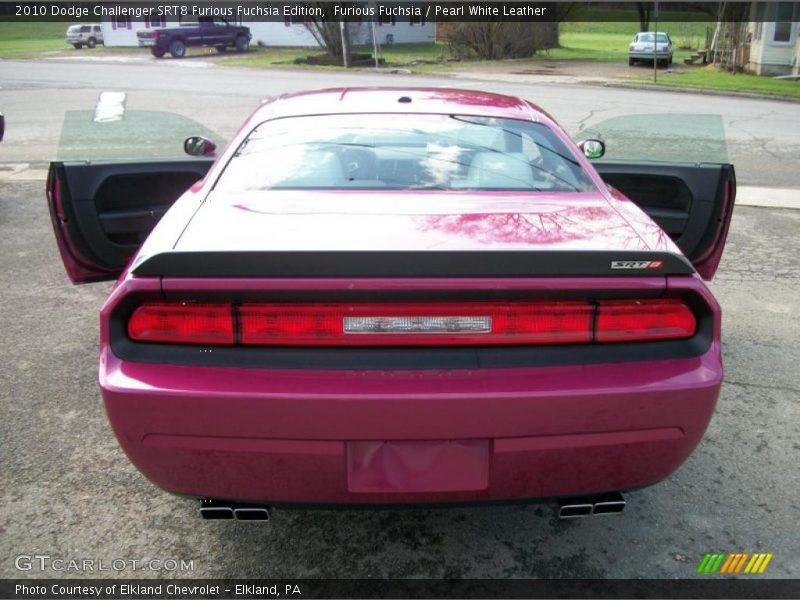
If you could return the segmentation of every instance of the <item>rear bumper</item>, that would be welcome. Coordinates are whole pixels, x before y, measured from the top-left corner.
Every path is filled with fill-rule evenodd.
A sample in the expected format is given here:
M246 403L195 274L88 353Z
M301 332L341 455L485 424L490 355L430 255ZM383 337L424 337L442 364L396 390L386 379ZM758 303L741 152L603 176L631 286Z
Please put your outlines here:
M156 484L169 491L188 495L273 503L423 503L479 501L566 496L640 487L657 482L676 470L698 444L712 415L722 378L719 342L715 340L706 354L690 358L645 362L536 368L399 371L320 371L270 370L135 363L122 361L105 345L101 354L100 383L109 419L124 450L139 469Z
M654 52L629 52L629 58L639 60L653 60L654 56ZM656 52L655 57L660 60L672 58L672 52Z

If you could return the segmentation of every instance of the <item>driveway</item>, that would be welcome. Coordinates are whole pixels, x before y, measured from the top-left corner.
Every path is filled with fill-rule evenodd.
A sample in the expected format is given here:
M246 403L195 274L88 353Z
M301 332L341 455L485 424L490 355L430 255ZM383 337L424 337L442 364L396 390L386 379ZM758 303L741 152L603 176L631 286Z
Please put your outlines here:
M611 62L535 59L518 59L483 63L475 62L462 65L455 64L448 72L455 77L482 80L488 80L532 84L550 83L555 84L602 84L623 82L627 80L635 81L653 72L652 65L648 66L644 65L628 66L625 61ZM673 72L681 72L687 69L676 64L669 70ZM665 69L659 69L659 73L663 73Z

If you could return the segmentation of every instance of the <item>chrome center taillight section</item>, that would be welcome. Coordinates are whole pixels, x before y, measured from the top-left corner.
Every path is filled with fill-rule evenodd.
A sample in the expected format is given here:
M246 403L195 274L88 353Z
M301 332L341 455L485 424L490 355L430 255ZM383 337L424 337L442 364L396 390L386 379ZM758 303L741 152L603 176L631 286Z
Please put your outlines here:
M361 316L359 317L344 317L344 334L441 334L490 333L492 329L492 316Z

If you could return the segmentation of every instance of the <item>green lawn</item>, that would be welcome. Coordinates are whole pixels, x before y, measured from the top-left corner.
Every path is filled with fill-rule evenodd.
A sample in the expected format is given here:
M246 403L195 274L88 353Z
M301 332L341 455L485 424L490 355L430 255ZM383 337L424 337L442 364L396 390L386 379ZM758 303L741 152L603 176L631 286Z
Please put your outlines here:
M294 59L312 55L316 55L320 54L319 48L277 47L267 47L253 46L248 54L236 55L232 54L230 58L226 57L221 64L235 66L267 67L290 66L295 66Z
M248 55L234 56L225 59L224 64L234 66L252 66L267 67L296 66L295 59L310 56L319 56L323 54L319 48L311 47L306 48L288 47L270 47L263 46L252 48ZM412 44L399 44L382 46L381 53L385 61L385 66L412 66L416 63L435 63L440 61L442 56L446 54L447 47L443 44L427 43L416 43ZM373 46L356 46L352 52L372 54ZM339 68L334 65L323 68Z
M752 92L782 96L800 97L800 81L780 80L743 73L733 74L710 66L681 73L659 73L657 80L657 85L676 87L698 88L725 91ZM648 79L643 78L642 82L652 82Z
M43 52L63 50L70 47L65 43L65 35L68 24L59 22L0 22L0 58L28 58Z
M628 56L628 47L634 34L598 33L579 32L564 32L560 34L561 47L538 53L536 57L563 60L582 60L627 62ZM676 41L674 51L674 62L681 62L690 56L697 47L690 49L679 49Z

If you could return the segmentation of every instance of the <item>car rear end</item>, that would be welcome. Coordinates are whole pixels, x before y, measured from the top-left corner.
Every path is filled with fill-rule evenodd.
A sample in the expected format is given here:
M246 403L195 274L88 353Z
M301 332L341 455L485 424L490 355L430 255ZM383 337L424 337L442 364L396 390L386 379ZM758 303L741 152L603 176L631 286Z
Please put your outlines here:
M658 482L678 468L699 442L711 418L721 385L720 309L692 265L666 233L617 190L612 193L560 130L530 105L510 98L457 90L336 90L265 103L252 117L204 177L172 205L134 257L101 312L100 386L111 425L128 456L150 480L169 491L194 497L262 504L407 504L558 498L628 490ZM59 194L58 176L51 178L55 234L76 222L58 206L86 194ZM709 210L702 222L719 223L707 236L717 241L731 216ZM731 180L714 195L734 201Z
M158 29L151 30L147 29L139 29L136 33L138 43L139 47L152 47L157 46L161 31Z
M78 44L82 44L86 42L85 35L81 32L82 26L80 25L72 25L67 28L66 35L66 43L71 45Z
M699 442L713 411L722 378L719 307L696 275L629 277L227 278L127 277L113 292L102 312L100 383L109 419L127 455L148 478L168 491L193 496L273 504L429 503L561 497L631 489L655 483L675 471Z
M630 59L635 60L645 60L650 61L654 60L667 62L672 61L673 51L670 39L665 35L659 34L657 39L651 35L642 39L641 34L629 46L628 54Z

